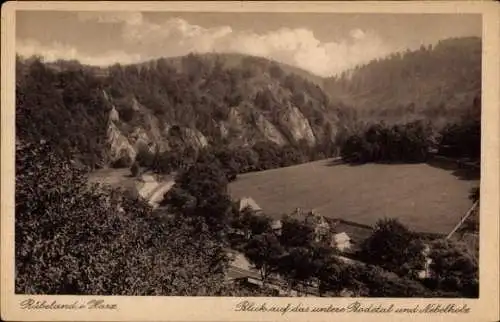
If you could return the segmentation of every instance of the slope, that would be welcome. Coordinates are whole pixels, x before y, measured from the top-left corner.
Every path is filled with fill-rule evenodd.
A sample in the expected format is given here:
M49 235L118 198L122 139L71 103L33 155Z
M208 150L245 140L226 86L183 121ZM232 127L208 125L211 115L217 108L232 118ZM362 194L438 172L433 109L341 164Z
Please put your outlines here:
M67 155L74 150L80 155L80 161L92 167L114 164L125 165L131 162L140 150L163 151L190 148L197 150L210 145L252 146L259 142L270 142L281 146L289 144L311 146L333 142L340 122L339 113L345 106L333 104L319 86L298 75L297 69L259 58L236 55L197 55L192 54L182 57L155 60L140 64L122 66L117 64L104 69L81 65L74 61L45 64L38 59L25 60L19 57L17 61L17 127L23 129L19 133L21 139L45 139L53 142L61 153ZM302 75L311 75L303 70ZM66 138L61 142L57 141L62 137Z
M417 118L424 118L436 121L450 121L459 110L466 106L470 106L475 98L480 98L481 88L481 38L472 37L442 40L434 46L422 47L418 50L401 53L395 53L383 59L373 61L367 64L346 72L337 77L326 79L325 84L325 90L332 96L338 97L356 108L359 116L368 120L380 120L396 122Z

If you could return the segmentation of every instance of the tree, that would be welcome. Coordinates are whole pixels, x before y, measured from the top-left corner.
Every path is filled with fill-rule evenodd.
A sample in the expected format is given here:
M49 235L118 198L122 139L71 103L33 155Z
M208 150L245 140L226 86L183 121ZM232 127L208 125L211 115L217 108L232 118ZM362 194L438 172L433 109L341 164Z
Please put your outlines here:
M240 169L236 161L234 151L224 147L219 147L215 152L215 157L218 161L223 169L226 173L227 181L231 182L235 180Z
M201 219L204 219L198 223L207 225L212 233L220 236L224 235L229 227L231 208L231 200L227 193L227 180L224 172L214 163L209 162L207 163L197 163L191 166L179 175L173 188L166 194L165 199L162 204L171 206L172 211L183 216ZM182 202L190 202L188 204Z
M362 285L366 292L365 296L374 297L432 297L433 293L417 281L405 277L401 277L392 272L387 271L380 267L372 265L365 266L357 266L357 269L352 270L351 278Z
M197 198L204 197L208 197L214 194L226 194L228 181L227 180L224 171L216 164L207 160L207 162L199 162L193 165L179 175L176 181L177 185L190 193Z
M283 245L288 248L297 247L304 247L308 248L313 244L314 238L314 229L309 225L296 219L289 216L284 216L282 219L282 226L281 231L280 240Z
M144 167L149 168L153 167L153 166L155 159L155 154L149 151L149 148L145 147L146 146L141 146L138 151L135 160L138 165Z
M344 288L348 287L347 275L343 274L345 265L332 257L332 258L319 268L317 273L317 277L319 281L318 290L320 294L331 293L338 295Z
M264 214L255 214L251 209L247 207L247 208L243 209L237 218L237 226L241 228L245 231L245 235L249 240L253 236L263 234L271 231L271 218Z
M469 119L465 118L454 124L449 125L441 131L441 139L439 143L439 153L451 157L467 157L476 160L480 160L481 148L481 121L480 117L476 117Z
M261 170L271 169L279 167L281 162L278 155L279 147L277 144L271 142L265 141L260 141L253 146L253 150L257 153L258 157L258 169Z
M140 169L139 163L137 161L133 163L130 169L131 173L131 174L133 177L137 177L139 173Z
M288 279L289 288L293 288L300 284L305 284L315 273L315 268L312 264L312 255L309 248L305 247L295 247L290 249L281 259L278 264L278 270L282 276L284 276L287 281Z
M479 187L475 187L471 189L469 195L469 199L473 202L478 202L480 199L480 189Z
M473 256L467 249L466 244L455 242L448 240L437 240L431 246L431 251L429 256L431 260L430 267L432 278L436 283L438 289L443 289L449 291L459 291L463 296L470 297L478 297L478 266Z
M289 289L300 285L304 288L315 284L324 291L328 288L326 285L332 282L335 277L328 274L334 273L334 267L337 263L333 250L329 247L325 247L320 245L312 244L311 245L288 248L280 260L278 266L278 272L288 280Z
M133 163L131 157L126 153L122 155L110 165L114 168L125 168L130 167Z
M396 219L384 219L378 221L371 236L366 239L361 245L360 255L363 260L374 265L377 265L403 276L416 276L417 273L424 268L425 262L425 257L423 254L424 246L414 233Z
M264 286L271 274L277 271L278 264L280 259L283 254L284 250L276 236L272 233L265 233L253 236L244 248L244 254L250 261L260 272L261 278Z

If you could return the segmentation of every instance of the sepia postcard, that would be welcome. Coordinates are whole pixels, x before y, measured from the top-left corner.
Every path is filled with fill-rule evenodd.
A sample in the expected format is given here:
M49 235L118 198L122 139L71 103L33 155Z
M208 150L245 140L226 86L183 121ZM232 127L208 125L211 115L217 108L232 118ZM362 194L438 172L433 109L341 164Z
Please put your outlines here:
M397 321L499 321L499 297L500 7L496 2L360 2L171 2L11 1L2 5L1 137L1 319L7 321L362 321L374 319Z

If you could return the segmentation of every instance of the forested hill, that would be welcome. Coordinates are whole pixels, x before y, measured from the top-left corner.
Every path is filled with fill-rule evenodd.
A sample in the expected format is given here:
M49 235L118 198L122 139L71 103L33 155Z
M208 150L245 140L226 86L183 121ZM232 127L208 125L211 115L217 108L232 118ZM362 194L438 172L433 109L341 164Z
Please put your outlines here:
M434 122L449 121L457 114L457 110L471 105L475 98L481 96L481 38L470 37L443 40L434 46L422 47L418 50L401 53L395 53L383 59L373 61L336 77L325 80L324 88L332 96L339 98L349 105L355 106L359 116L367 120L391 122L411 121L416 118L432 119Z
M216 54L198 55L191 54L183 57L160 59L139 64L123 66L118 64L105 68L84 66L74 61L61 61L53 63L45 63L35 58L26 59L17 57L17 114L16 122L19 139L44 139L56 143L57 149L66 154L73 150L83 163L94 166L105 166L123 159L133 159L139 150L162 151L189 147L197 149L210 145L250 146L263 142L278 146L292 145L312 147L324 144L331 145L334 140L340 123L346 124L345 107L338 103L334 105L318 84L304 78L310 73L260 58L237 55Z
M192 54L182 57L164 58L133 65L115 65L105 68L85 66L75 61L63 61L44 63L39 59L18 57L16 67L16 123L18 139L26 141L46 140L52 143L57 151L65 155L76 155L76 159L94 168L111 165L128 166L140 151L147 150L151 152L199 150L209 146L242 147L274 154L280 153L309 154L311 149L322 153L312 158L332 156L336 152L344 129L350 130L359 120L394 122L399 123L422 119L445 123L453 122L458 110L469 107L480 95L481 73L481 41L475 38L447 39L434 46L398 54L364 65L335 78L323 79L300 69L261 58L235 54Z

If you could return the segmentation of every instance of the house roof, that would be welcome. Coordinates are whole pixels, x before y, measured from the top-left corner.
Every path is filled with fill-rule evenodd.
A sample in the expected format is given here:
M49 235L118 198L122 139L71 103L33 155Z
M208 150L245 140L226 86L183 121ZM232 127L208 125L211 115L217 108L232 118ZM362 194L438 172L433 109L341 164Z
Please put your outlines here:
M254 211L260 211L263 209L250 197L245 197L240 200L239 207L240 212L246 208L249 208Z
M346 233L350 238L352 242L359 243L363 242L367 238L371 235L373 231L370 226L360 224L340 219L332 219L331 222L332 228L334 233Z
M336 234L335 233L334 238L336 242L340 242L349 241L351 239L345 232L341 232L341 233Z

